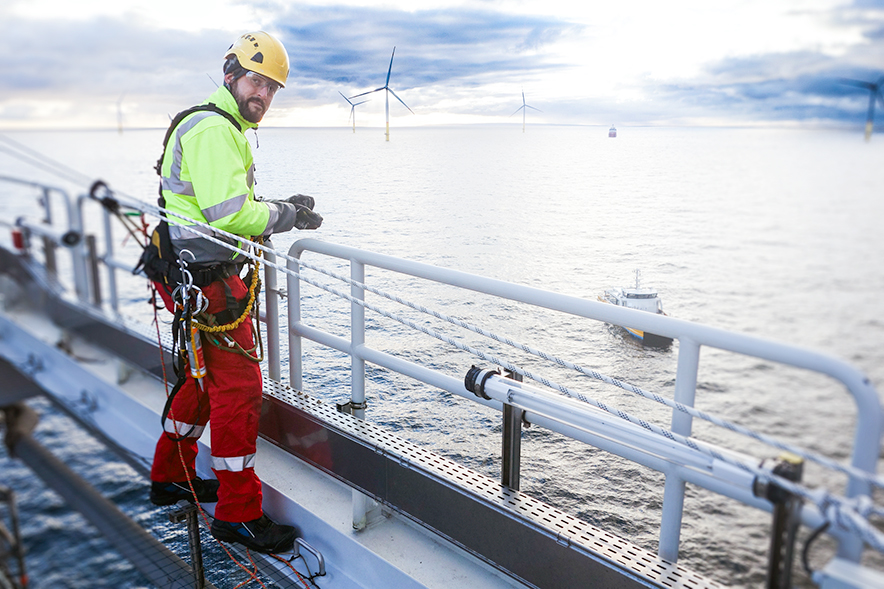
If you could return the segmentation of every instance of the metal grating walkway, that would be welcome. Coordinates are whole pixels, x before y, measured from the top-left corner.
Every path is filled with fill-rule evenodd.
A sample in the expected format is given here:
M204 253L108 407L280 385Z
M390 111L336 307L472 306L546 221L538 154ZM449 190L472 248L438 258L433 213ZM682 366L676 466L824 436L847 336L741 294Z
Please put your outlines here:
M560 566L569 567L563 556L579 554L579 559L616 574L611 577L612 584L598 584L607 587L653 586L671 588L722 588L720 584L713 582L614 535L606 532L518 491L514 491L487 477L384 431L370 423L339 412L332 406L276 382L268 381L265 385L265 413L272 407L274 413L294 411L284 419L290 422L300 415L313 423L310 429L314 432L319 424L328 430L333 459L327 464L302 455L290 432L282 436L262 420L262 435L272 442L305 459L391 508L434 530L495 566L533 586L559 586L552 577L532 578L532 569L514 570L498 559L507 552L520 553L514 545L521 541L530 545L524 547L523 554L543 554L538 540L544 539L552 545L549 554L557 560L547 561L543 571ZM425 498L442 491L434 490L434 486L456 491L487 511L517 523L524 533L508 536L502 549L492 539L472 537L482 532L480 525L458 537L457 530L444 530L444 518L452 516L451 512L439 515L426 505L435 503ZM360 476L360 469L349 463L345 451L364 468L371 465L372 476ZM471 512L470 517L482 522L491 516ZM426 495L418 500L401 491L413 486L412 495ZM434 481L434 485L420 482L412 473L419 473L426 480ZM487 536L499 535L499 529L484 531ZM334 444L334 437L346 439L349 443ZM578 580L569 576L573 571L560 574L563 579ZM597 569L591 578L600 580ZM385 469L387 473L382 477L376 472Z

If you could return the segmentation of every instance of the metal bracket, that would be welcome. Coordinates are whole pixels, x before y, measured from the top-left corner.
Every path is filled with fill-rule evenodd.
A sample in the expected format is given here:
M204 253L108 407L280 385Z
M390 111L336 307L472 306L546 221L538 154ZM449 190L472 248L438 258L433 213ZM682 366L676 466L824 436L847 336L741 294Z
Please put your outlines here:
M354 401L349 401L342 404L336 404L338 412L344 413L350 415L355 416L357 411L364 411L367 407L367 402L357 403L352 402Z

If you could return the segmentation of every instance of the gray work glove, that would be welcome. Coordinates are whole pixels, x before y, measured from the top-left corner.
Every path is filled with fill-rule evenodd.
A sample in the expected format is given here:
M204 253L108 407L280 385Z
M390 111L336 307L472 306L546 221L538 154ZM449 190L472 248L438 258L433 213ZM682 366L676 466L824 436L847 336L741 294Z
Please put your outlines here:
M282 201L290 203L296 207L297 211L294 227L300 230L314 230L320 227L323 220L322 216L312 210L315 204L314 198L308 195L296 194Z
M298 229L317 229L321 224L323 219L319 214L312 211L315 202L313 198L306 195L297 194L282 200L264 199L264 202L271 204L277 214L272 217L273 221L268 226L264 234L267 235L286 232L294 227Z

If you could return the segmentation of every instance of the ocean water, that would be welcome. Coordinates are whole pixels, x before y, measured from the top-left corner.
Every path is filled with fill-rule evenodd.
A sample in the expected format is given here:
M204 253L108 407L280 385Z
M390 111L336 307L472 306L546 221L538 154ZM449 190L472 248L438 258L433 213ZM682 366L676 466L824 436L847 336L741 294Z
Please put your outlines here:
M845 359L865 372L879 391L884 389L884 325L878 303L884 287L884 179L880 176L884 146L878 135L865 144L859 131L804 129L620 128L617 139L607 138L607 127L531 127L511 126L393 129L389 144L378 129L261 129L254 139L259 194L275 199L299 192L313 195L325 222L311 237L592 299L609 287L633 284L635 270L660 292L666 312L678 318L812 348ZM706 349L701 354L697 407L832 457L847 459L856 415L848 394L826 379ZM653 551L657 547L663 476L534 427L524 432L522 490ZM520 306L400 282L382 273L370 273L370 281L425 304L651 391L672 396L678 349L644 349L612 326L554 316ZM18 490L33 587L143 587L146 583L28 471L2 453L0 482ZM378 369L370 370L368 418L492 477L499 476L499 422L494 413ZM769 516L689 486L679 562L731 587L756 587L764 581ZM164 130L123 132L20 132L5 135L89 178L101 178L126 195L153 201L156 191L155 163ZM146 505L146 482L44 402L39 438L145 525L182 550L187 539L164 521L165 512ZM461 377L474 360L421 337L406 334L398 324L369 316L369 344ZM345 358L306 344L305 391L331 401L342 401L350 369ZM669 412L609 387L519 358L519 362L609 403L668 426ZM334 331L343 330L349 305L305 286L305 318ZM84 189L10 156L10 143L0 143L0 174L43 180L80 192ZM764 457L775 454L695 421L695 435ZM31 200L0 193L3 218L37 213ZM148 318L143 286L126 289L126 313ZM218 586L233 588L239 581L210 553L207 558ZM830 542L814 543L811 563L819 567L833 554ZM805 480L840 486L840 480L809 468ZM286 250L302 233L276 237L276 248ZM797 564L796 587L811 586ZM868 562L882 570L882 560L873 554Z

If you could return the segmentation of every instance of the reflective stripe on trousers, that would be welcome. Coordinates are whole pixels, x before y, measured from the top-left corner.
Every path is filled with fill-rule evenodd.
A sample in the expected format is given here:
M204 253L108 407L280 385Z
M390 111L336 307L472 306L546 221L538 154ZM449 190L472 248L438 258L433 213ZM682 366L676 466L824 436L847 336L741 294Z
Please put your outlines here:
M255 453L249 455L236 457L218 457L213 455L211 458L212 468L217 471L241 472L246 469L253 469L255 465L256 457Z
M177 421L167 418L164 423L164 431L179 437L186 434L186 437L199 438L202 434L205 428L204 425L191 424Z
M169 417L186 434L190 423L202 428L211 418L211 464L220 484L215 514L219 520L230 522L250 521L262 516L262 498L261 483L254 470L256 443L262 396L262 379L259 365L240 354L220 349L203 336L203 350L207 373L203 380L205 390L201 389L189 375L173 401ZM151 475L152 480L160 482L182 482L195 476L195 461L199 448L196 437L192 436L176 443L173 436L164 434L158 439ZM215 314L227 308L223 282L217 281L202 289L210 303L207 312ZM245 348L251 348L254 344L250 317L236 328L225 333ZM224 279L235 298L240 299L247 295L247 289L239 276Z

